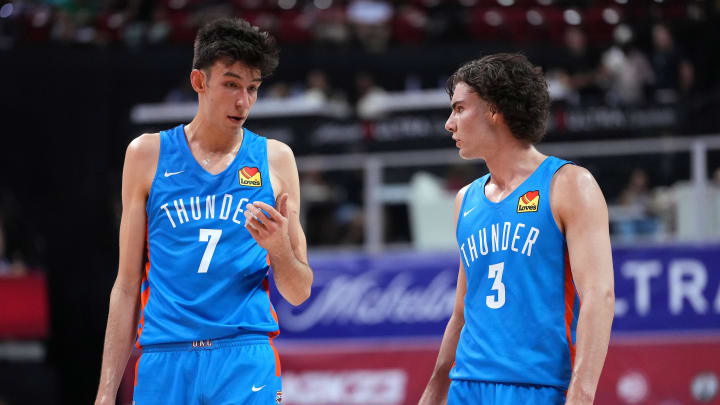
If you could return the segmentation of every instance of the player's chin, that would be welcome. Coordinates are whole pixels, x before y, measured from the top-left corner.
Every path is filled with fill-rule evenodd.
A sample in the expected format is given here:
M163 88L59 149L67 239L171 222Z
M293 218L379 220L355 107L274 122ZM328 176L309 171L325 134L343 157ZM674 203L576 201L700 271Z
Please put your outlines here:
M472 159L474 158L470 152L465 148L461 147L463 146L458 146L458 153L460 158L467 160Z

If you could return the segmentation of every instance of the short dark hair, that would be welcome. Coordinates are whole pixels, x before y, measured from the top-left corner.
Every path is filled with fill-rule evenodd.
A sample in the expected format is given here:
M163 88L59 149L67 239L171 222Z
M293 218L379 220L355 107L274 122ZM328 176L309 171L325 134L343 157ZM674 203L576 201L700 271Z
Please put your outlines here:
M253 68L260 69L262 78L270 76L278 66L279 60L279 48L275 38L244 20L236 18L220 18L205 25L198 31L194 43L193 69L207 69L217 61L222 59L228 66L237 62L242 62Z
M516 138L535 144L543 138L549 113L550 100L547 85L541 68L533 65L524 55L518 54L499 53L468 62L451 75L447 82L447 90L451 98L458 83L462 82L467 84L480 98L489 103L492 110L502 113L509 128Z

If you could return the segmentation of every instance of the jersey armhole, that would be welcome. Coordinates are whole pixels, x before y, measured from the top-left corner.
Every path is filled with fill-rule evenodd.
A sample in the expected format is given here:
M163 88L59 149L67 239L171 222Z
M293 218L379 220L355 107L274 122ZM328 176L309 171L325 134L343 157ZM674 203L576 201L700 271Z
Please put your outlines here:
M548 184L548 206L550 213L551 218L553 225L553 227L562 238L565 244L566 243L565 236L564 232L560 228L553 212L552 205L552 186L554 178L558 171L563 167L567 165L576 165L576 163L569 161L565 161L555 169L552 174L550 182Z
M266 176L267 182L270 188L270 192L272 197L273 203L271 206L275 207L274 203L277 198L274 187L272 181L271 168L269 156L269 148L268 139L264 137L258 135L257 138L264 144L265 152L265 159L264 159L267 170L266 171Z
M154 195L153 192L155 183L161 171L161 164L162 158L164 154L165 144L164 140L167 136L167 134L164 130L159 133L159 149L156 166L156 169L150 185L146 204L146 208L151 205L152 200Z
M461 206L460 206L458 211L457 216L455 227L455 231L456 243L458 239L458 233L460 222L462 215L461 215L463 211L469 194L472 188L477 182L482 180L484 176L475 180L468 185L462 198Z

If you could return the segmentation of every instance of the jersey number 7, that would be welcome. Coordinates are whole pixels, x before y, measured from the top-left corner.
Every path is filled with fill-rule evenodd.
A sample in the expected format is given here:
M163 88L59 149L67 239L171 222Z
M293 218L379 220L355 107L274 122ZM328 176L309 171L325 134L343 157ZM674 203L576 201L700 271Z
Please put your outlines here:
M214 253L216 247L219 241L222 231L221 229L199 229L199 242L208 242L208 244L203 255L197 273L207 273L208 269Z

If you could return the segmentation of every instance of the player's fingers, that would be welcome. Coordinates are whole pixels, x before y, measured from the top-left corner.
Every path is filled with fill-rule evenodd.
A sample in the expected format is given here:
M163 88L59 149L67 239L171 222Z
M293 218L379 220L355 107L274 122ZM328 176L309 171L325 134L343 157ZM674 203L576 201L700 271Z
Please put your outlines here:
M255 201L252 205L263 210L269 214L269 216L272 220L276 220L278 221L284 218L275 208L264 202L260 201Z
M246 207L246 211L245 209L246 214L249 213L255 217L255 219L261 222L265 221L267 219L272 219L264 213L263 213L261 209L252 204L247 204Z
M246 226L250 226L255 229L260 230L264 228L265 224L261 221L260 221L258 217L249 210L244 211L244 215L246 219Z
M251 235L255 240L259 242L265 239L269 236L269 233L262 223L253 218L246 218L246 222L245 227L249 231Z
M246 221L245 227L251 235L256 241L259 239L259 236L257 231L250 223Z

